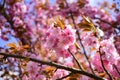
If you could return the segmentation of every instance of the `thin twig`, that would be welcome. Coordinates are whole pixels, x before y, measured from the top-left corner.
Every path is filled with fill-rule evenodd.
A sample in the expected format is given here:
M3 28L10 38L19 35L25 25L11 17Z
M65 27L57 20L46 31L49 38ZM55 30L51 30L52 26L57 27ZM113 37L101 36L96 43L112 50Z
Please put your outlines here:
M100 18L96 17L94 18L99 20L100 20L100 21L110 25L111 26L113 25L111 23L104 20Z
M96 80L105 80L100 77L93 74L89 73L85 71L82 71L78 69L72 68L59 64L53 62L49 62L41 60L35 59L36 58L31 58L19 55L12 54L0 53L0 55L7 56L5 57L10 57L20 59L24 59L24 60L28 59L30 61L38 63L45 65L53 66L57 68L62 69L69 71L73 73L76 73L88 76L88 77L93 78Z
M74 73L71 73L61 78L57 79L58 80L62 80L68 77Z
M104 23L105 23L111 26L111 28L115 28L120 31L120 28L116 26L120 24L117 22L117 21L113 23L111 23L100 18L96 17L94 18L97 19ZM118 34L120 33L115 30L115 33Z
M114 80L113 79L111 75L107 70L104 65L104 63L102 59L102 54L100 50L101 46L99 49L100 60L103 68L107 75L109 76L110 80Z
M86 59L88 62L90 68L93 74L95 74L91 64L86 52L83 44L80 36L79 30L77 28L74 17L73 16L72 11L70 9L71 18L73 22L74 26L76 30L76 34L78 35L78 38L80 42L81 47L82 45L84 56L85 54ZM67 1L66 2L67 7L69 7Z
M115 64L113 64L114 68L115 68L119 75L120 77L120 72Z
M4 0L0 2L3 2L3 4L0 4L0 12L2 12L4 8L6 0Z
M83 70L82 67L77 59L74 55L70 50L69 48L68 50L70 54L71 54L78 65L81 70Z
M19 73L20 80L22 80L22 70L20 66L20 62L18 65L20 74Z

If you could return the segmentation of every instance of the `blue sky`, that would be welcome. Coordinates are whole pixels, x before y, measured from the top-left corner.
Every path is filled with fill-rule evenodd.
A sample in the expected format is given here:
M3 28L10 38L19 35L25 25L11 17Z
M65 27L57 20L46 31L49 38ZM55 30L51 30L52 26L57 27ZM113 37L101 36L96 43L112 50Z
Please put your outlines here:
M14 38L12 37L11 36L9 41L5 41L0 38L0 47L5 47L6 45L7 44L13 42L17 43L17 40Z

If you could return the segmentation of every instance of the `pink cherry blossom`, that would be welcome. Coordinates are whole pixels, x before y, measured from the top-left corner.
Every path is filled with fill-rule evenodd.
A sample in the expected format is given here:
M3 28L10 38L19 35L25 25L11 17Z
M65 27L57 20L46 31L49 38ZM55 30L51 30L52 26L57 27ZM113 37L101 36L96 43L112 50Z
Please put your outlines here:
M47 44L46 45L47 48L55 50L57 54L61 55L62 56L67 56L65 57L69 56L69 52L67 50L70 46L74 44L75 40L75 30L73 29L72 28L70 25L68 25L64 28L66 29L63 29L63 30L58 27L59 28L51 27L50 27L46 33L46 38L45 39Z

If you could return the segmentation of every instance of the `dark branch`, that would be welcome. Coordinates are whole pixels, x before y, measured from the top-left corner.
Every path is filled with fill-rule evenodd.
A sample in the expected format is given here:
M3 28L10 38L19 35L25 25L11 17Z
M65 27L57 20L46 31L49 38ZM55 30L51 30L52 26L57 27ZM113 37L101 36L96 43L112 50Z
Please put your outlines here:
M74 59L77 63L80 69L83 70L81 65L80 64L77 59L69 49L68 48L69 53L73 56Z
M80 42L81 47L82 45L83 52L85 56L87 61L88 61L89 66L93 74L95 74L93 68L92 70L92 66L86 52L83 44L80 36L79 30L77 28L73 14L71 10L70 11L69 13L72 15L70 15L73 22L74 26L76 30L76 33ZM67 1L66 2L67 7L69 7Z
M71 73L61 78L57 79L58 80L62 80L68 77L74 73Z
M6 56L7 57L11 57L21 59L29 59L27 60L31 61L45 65L53 66L57 68L62 69L69 71L73 73L78 73L84 75L85 75L96 80L105 80L100 77L92 74L85 71L81 71L77 69L73 68L72 68L58 64L57 63L44 61L33 58L31 58L19 55L9 54L4 53L0 53L0 55Z
M105 23L111 26L113 25L111 23L104 20L100 18L96 17L94 18L99 20L100 20L100 21Z
M99 49L100 60L103 68L107 75L109 76L110 80L113 80L111 75L107 70L104 65L104 63L102 59L102 54L100 50L101 46Z
M4 8L6 0L2 0L0 3L0 13Z
M120 77L120 72L115 64L113 64L114 68L115 68L119 75Z

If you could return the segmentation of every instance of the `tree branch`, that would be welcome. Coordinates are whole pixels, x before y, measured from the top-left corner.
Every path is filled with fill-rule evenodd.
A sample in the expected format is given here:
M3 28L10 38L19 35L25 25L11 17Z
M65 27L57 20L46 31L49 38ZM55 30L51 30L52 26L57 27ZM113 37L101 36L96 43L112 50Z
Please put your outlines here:
M111 23L104 20L100 18L96 17L94 18L99 20L100 20L100 21L105 23L111 26L113 25Z
M84 75L85 75L96 80L105 80L100 77L93 74L89 73L85 71L77 70L79 69L72 68L58 64L57 63L44 61L33 58L31 58L19 55L12 54L0 53L0 55L2 55L6 57L10 57L20 59L29 59L27 60L31 61L45 65L53 66L57 68L62 69L69 71L73 73L78 73Z
M107 70L104 65L104 63L102 59L102 54L100 50L101 46L99 49L100 60L103 68L107 75L109 76L110 80L114 80L113 79L111 75Z
M78 65L81 70L83 70L82 67L77 59L70 50L69 48L68 50L70 54L71 54Z
M113 64L114 68L115 68L119 75L120 77L120 72L115 64Z
M81 47L82 45L83 52L87 61L88 61L89 66L93 74L95 74L91 64L86 52L83 44L80 36L79 30L77 28L73 14L71 10L70 11L69 13L72 15L70 15L73 22L74 26L76 30L76 33L80 42ZM67 1L65 0L67 7L69 7Z
M0 6L0 11L1 13L4 8L6 0L2 0Z
M74 73L71 73L61 78L57 79L58 80L63 80L63 79L68 77Z

